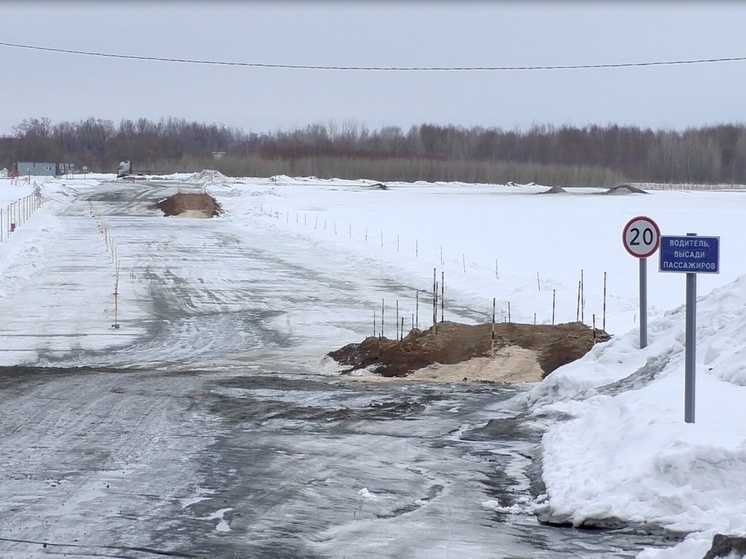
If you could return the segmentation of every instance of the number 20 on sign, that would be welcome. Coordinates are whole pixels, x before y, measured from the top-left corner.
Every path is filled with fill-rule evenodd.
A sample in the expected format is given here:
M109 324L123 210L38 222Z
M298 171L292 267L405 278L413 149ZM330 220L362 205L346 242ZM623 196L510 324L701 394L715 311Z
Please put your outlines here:
M655 253L659 246L661 234L658 226L652 219L642 216L638 216L629 221L623 229L623 243L628 253L637 258L646 258Z

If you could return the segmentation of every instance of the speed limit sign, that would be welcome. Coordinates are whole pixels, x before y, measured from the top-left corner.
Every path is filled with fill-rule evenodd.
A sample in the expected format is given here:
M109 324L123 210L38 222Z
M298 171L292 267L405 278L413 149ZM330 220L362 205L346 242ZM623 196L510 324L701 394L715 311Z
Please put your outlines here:
M622 236L624 247L633 257L640 258L646 258L655 253L659 246L661 234L658 225L650 218L643 216L639 216L630 220L624 227Z

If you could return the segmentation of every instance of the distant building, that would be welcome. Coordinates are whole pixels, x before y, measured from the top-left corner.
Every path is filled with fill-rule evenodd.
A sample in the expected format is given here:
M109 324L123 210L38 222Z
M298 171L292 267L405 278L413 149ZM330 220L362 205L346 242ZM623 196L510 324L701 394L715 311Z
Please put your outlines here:
M17 162L17 168L18 176L54 176L74 172L74 164L70 163L36 162Z

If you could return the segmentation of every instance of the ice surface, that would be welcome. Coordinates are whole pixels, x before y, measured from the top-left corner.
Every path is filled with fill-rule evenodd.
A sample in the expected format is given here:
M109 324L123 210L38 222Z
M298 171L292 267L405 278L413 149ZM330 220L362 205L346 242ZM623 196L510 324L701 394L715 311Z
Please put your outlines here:
M646 550L641 558L700 558L715 532L744 535L746 528L746 440L744 433L746 318L746 274L739 251L746 234L746 197L740 192L652 192L648 195L598 196L596 190L572 189L565 195L540 196L545 187L441 183L390 183L387 191L372 187L372 182L283 177L228 179L211 171L195 175L181 174L131 186L124 201L98 194L123 190L108 174L78 179L36 178L45 204L0 244L0 310L4 319L0 363L177 367L185 363L245 364L248 353L259 364L258 348L271 348L268 363L281 351L288 363L323 374L335 374L322 357L328 351L372 333L383 303L387 312L386 334L392 336L395 301L409 326L419 300L419 320L427 325L427 299L434 279L445 278L446 318L473 322L490 320L493 296L497 300L498 318L516 321L548 323L582 320L615 334L583 358L556 371L527 395L534 421L543 427L544 478L553 514L579 524L595 518L615 517L634 522L654 522L693 534L672 550ZM648 348L638 350L638 267L620 243L623 224L638 214L654 218L665 235L696 233L721 237L721 274L698 276L697 424L683 423L684 275L657 273L655 257L648 264ZM156 188L172 194L178 187L202 187L218 199L226 214L216 220L167 220L139 199L137 189ZM32 193L33 184L11 185L10 179L0 179L2 205ZM354 497L381 507L385 497L358 485ZM116 312L114 306L115 255L121 270ZM250 317L261 315L269 329L252 330ZM229 529L224 510L216 512L217 530ZM498 510L498 501L483 501L483 508ZM583 277L583 304L578 307L578 288ZM164 308L176 318L160 321ZM262 315L279 306L283 313ZM168 295L156 287L169 284ZM78 500L100 489L90 488Z

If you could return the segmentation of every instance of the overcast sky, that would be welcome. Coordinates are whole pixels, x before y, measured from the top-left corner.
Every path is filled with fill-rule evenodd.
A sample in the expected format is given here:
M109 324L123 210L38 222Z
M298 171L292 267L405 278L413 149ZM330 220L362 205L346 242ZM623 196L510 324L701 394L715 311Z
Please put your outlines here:
M585 65L746 57L746 2L591 2L407 1L263 2L259 1L163 2L39 2L2 2L0 13L0 42L123 55L232 62L324 66L495 67ZM0 46L0 134L9 134L22 119L48 117L55 123L92 117L111 120L172 117L230 126L257 132L304 127L309 124L352 121L374 128L430 123L526 129L535 124L573 125L610 124L679 129L710 124L746 122L746 61L683 65L573 70L396 72L290 69L205 65L86 56Z

